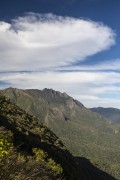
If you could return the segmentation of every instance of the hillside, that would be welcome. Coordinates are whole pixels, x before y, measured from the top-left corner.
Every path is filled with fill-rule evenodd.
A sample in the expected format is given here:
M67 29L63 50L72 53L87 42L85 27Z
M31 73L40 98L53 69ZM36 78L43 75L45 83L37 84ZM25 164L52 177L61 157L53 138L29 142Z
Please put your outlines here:
M120 130L119 126L113 125L107 121L102 117L96 113L91 112L89 109L85 108L82 104L66 94L67 93L62 93L55 91L51 89L37 90L21 90L12 88L8 88L8 89L1 91L6 95L10 97L14 103L21 107L28 112L38 117L40 122L42 122L54 132L57 136L61 138L63 142L73 155L78 156L85 157L89 159L96 165L100 168L110 173L118 179L120 176L120 172L119 168L120 162Z
M76 180L80 178L85 179L89 178L87 176L82 169L77 166L73 157L66 148L57 136L53 133L46 127L41 124L34 116L30 115L12 103L6 97L2 96L0 96L0 127L4 126L4 127L13 132L14 136L14 145L15 143L17 147L19 144L21 148L30 153L33 148L40 148L42 151L47 153L49 157L53 159L57 164L60 164L67 179L73 179L74 176Z
M62 170L60 166L61 165L55 164L55 162L50 167L49 161L45 160L44 158L46 154L43 150L39 149L33 149L34 154L30 155L32 154L25 152L19 148L15 146L14 146L13 142L15 139L15 137L13 137L13 133L7 129L3 126L0 125L0 179L3 180L37 180L45 179L44 180L50 179L48 180L60 180L62 176L61 171ZM52 169L55 165L56 171L53 172ZM58 172L60 173L58 176ZM39 162L38 160L39 157ZM52 162L53 163L53 159Z
M73 157L63 144L59 138L46 127L41 124L34 116L30 115L11 102L9 99L2 95L0 95L0 179L9 180L9 179L14 180L58 180L97 180L95 179L102 180L115 180L115 178L104 172L99 169L91 164L88 159L79 157Z
M115 124L120 124L120 109L114 108L108 108L99 107L95 108L90 108L90 110L99 114L111 122Z

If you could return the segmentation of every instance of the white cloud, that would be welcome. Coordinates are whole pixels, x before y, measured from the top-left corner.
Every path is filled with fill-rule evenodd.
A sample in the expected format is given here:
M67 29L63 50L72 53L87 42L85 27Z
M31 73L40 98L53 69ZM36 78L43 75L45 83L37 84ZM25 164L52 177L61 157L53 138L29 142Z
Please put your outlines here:
M77 61L83 61L87 57L109 48L115 43L115 35L113 31L108 27L100 23L92 22L94 21L80 19L69 17L56 16L52 14L46 14L42 15L33 13L30 13L23 17L19 17L11 21L11 23L4 22L0 22L0 71L10 71L33 70L39 70L48 69L62 65L67 65L71 63L75 63Z

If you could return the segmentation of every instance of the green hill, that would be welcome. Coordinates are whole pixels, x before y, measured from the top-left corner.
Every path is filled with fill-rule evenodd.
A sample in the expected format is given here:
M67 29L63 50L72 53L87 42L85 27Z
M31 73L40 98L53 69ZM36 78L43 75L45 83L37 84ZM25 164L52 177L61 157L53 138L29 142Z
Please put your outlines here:
M91 164L88 159L79 157L73 157L69 151L66 148L58 137L46 127L42 125L36 117L30 115L10 101L9 99L2 95L0 95L0 179L3 180L47 180L97 180L116 180L114 178Z
M100 107L96 108L91 108L90 110L99 114L111 122L115 124L120 124L120 109L114 108L107 108Z
M41 91L39 90L21 90L12 88L8 88L8 89L1 91L6 95L10 97L14 103L15 103L28 112L38 117L40 122L42 122L48 127L59 137L60 137L66 146L71 152L73 155L78 156L85 157L89 159L96 165L100 168L110 173L120 179L120 172L119 168L120 162L120 127L112 124L107 121L102 117L96 113L91 112L90 110L86 108L79 102L75 100L69 96L65 93L61 93L57 91L50 89L45 89Z
M56 168L58 173L63 171L64 178L71 179L85 179L90 178L84 172L76 163L73 157L66 148L58 137L53 133L46 127L41 124L34 116L30 115L12 103L6 97L2 96L0 96L0 131L2 126L13 132L14 136L14 143L16 147L19 146L23 150L27 152L32 153L32 149L36 148L40 148L40 153L38 152L38 156L42 152L43 154L44 152L46 163L46 175L49 168L50 170L49 164L52 163L52 164L57 167L52 167L53 169ZM5 143L7 139L2 140L2 136L0 136L0 139L1 145L6 144L6 148L10 143ZM2 148L4 149L3 146L0 148L0 152L2 153ZM5 136L5 129L4 131L2 130L3 135ZM50 173L49 174L49 178L51 175L52 169ZM56 179L58 178L56 177L52 176ZM45 160L44 162L44 166L45 166ZM56 165L53 163L55 161ZM4 153L6 150L3 150ZM36 153L36 149L34 150ZM42 156L38 157L38 159Z

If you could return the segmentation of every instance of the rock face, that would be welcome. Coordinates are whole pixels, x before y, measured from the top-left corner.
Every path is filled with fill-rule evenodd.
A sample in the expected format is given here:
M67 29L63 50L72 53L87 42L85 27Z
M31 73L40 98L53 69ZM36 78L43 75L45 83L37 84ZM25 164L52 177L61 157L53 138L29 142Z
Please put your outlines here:
M111 170L115 172L115 169L118 165L120 161L120 140L119 142L120 136L120 127L111 124L105 119L99 115L84 107L82 103L81 103L69 96L65 93L61 93L57 91L51 89L37 90L32 90L30 89L26 90L22 90L11 88L9 88L2 91L1 92L12 99L12 101L25 110L38 118L40 122L41 122L51 129L57 136L61 138L61 139L69 150L76 156L80 156L95 160L96 162L100 161L104 164L107 164L107 169L103 164L101 168L106 169L110 172Z
M107 108L100 107L96 108L91 108L90 110L99 114L111 122L115 124L120 124L120 109L112 108Z

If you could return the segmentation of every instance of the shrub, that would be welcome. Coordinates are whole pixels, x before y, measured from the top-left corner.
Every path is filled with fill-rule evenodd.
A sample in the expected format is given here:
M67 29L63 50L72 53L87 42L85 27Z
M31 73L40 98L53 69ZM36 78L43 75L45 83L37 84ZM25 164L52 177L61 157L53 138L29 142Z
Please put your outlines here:
M48 154L41 149L33 148L33 151L36 161L41 162L39 161L44 161L48 156Z
M13 147L11 135L13 134L9 131L6 133L1 127L0 129L0 134L1 132L0 137L0 159L7 155Z
M57 164L53 159L49 158L48 160L48 164L52 171L56 173L58 175L62 174L63 172L63 170L61 166L59 165L61 164Z
M61 175L63 172L63 170L60 164L57 164L53 159L48 157L48 154L41 149L33 148L33 151L36 161L41 162L39 161L43 161L46 162L47 166L52 170L52 172L58 175Z

